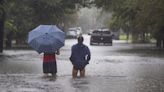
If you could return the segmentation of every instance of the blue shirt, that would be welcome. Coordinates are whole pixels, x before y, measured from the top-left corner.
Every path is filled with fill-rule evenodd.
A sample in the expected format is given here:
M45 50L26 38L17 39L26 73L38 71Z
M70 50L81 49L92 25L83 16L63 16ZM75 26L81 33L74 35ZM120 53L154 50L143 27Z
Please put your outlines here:
M71 55L70 60L74 66L76 66L78 68L84 67L85 65L89 64L89 59L90 61L91 56L89 48L85 45L83 44L78 43L74 45L73 45L71 49Z

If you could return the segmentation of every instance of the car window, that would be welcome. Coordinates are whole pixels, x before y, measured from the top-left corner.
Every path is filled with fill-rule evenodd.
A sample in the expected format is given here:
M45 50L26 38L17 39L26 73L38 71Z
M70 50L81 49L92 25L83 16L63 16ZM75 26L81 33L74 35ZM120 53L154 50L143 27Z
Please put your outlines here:
M100 36L101 35L101 31L96 31L98 30L94 31L93 31L91 35L94 36Z
M93 31L93 33L100 33L100 31Z
M101 33L106 34L111 34L111 32L109 31L104 31Z

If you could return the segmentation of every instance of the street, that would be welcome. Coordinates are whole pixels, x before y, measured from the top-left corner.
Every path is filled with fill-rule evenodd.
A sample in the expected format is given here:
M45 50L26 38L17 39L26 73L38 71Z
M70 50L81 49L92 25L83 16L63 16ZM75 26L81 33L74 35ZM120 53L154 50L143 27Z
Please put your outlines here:
M42 54L39 54L33 50L5 50L3 54L0 55L0 91L3 92L164 92L164 53L155 48L155 44L129 44L125 41L118 41L114 40L113 46L102 46L104 45L96 46L89 46L89 40L90 36L84 35L84 44L90 47L91 53L91 60L89 64L86 68L86 78L78 78L74 80L71 75L72 71L72 65L69 59L71 52L71 46L78 42L74 39L67 39L65 42L65 46L61 48L60 54L57 58L57 65L58 71L56 79L43 79L42 66Z

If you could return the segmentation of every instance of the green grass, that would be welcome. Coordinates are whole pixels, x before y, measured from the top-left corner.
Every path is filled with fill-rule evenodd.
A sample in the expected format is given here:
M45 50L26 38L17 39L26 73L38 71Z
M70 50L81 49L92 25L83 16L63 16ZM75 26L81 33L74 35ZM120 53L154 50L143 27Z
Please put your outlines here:
M125 34L121 34L119 37L120 40L127 40L127 36Z

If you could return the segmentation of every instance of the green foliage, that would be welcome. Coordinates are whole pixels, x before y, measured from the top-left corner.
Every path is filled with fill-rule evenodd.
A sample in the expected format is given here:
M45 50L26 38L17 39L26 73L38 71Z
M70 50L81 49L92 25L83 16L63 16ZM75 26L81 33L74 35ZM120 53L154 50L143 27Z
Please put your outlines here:
M14 37L21 39L26 39L27 37L28 32L30 31L37 26L41 24L54 24L60 26L64 23L64 24L68 24L66 20L69 20L69 22L75 22L77 16L70 17L73 15L76 15L76 12L80 7L85 5L87 0L5 0L5 6L2 7L5 7L6 15L6 19L5 26L6 32L10 32L11 31L15 33L14 35L15 35ZM72 18L74 17L76 18Z
M155 35L160 31L157 31L164 27L164 6L164 0L95 0L94 2L98 8L102 8L106 11L112 12L113 15L111 21L109 21L109 25L111 29L116 30L120 29L120 28L124 30L124 31L128 31L132 33L138 33L135 35L143 35L143 38L145 33L152 33L150 34ZM136 38L138 38L137 36ZM163 35L164 37L164 34Z

